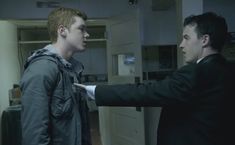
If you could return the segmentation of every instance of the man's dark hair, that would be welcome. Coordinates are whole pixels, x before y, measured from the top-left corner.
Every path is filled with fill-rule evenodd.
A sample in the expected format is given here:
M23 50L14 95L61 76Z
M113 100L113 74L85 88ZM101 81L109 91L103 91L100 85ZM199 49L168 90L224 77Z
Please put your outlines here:
M226 20L221 16L219 16L216 14L212 12L207 12L200 15L192 15L184 19L184 27L188 25L196 26L195 29L195 30L197 33L198 37L200 37L206 34L210 36L210 44L212 48L217 50L220 52L222 49L228 37L227 26Z

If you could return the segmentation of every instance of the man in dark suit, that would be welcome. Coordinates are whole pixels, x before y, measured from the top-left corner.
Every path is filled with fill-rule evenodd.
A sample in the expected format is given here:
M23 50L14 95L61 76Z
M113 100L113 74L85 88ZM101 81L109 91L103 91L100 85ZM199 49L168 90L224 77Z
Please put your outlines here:
M180 47L184 55L184 59L187 64L175 72L164 80L149 84L105 85L87 86L75 84L86 89L88 96L94 97L98 106L159 106L163 107L159 124L158 133L158 145L234 145L235 130L234 111L234 76L230 65L220 53L225 43L227 36L227 25L224 18L213 13L209 12L200 15L190 16L186 18L184 22L183 37Z

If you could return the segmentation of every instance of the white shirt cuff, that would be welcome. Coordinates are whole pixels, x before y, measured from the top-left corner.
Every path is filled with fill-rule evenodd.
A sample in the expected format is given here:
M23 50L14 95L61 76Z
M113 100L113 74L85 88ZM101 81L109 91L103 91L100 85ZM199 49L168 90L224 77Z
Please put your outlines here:
M87 93L90 98L94 100L95 100L95 91L96 85L90 85L86 86Z

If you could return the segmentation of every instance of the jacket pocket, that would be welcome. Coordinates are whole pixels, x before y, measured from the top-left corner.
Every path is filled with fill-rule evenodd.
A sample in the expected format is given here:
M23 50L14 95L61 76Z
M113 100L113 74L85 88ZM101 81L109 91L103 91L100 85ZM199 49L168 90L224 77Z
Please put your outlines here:
M64 91L61 89L56 89L54 92L54 94L51 101L51 113L53 117L58 118L71 118L73 116L73 112L74 102L73 102L71 94L66 91L62 92Z

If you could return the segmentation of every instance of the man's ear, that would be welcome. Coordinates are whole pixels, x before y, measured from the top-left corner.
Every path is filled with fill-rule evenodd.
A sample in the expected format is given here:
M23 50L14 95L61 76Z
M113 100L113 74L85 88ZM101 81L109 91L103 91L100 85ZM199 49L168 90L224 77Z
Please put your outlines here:
M207 34L206 34L202 36L202 42L203 46L207 46L210 45L210 36Z
M58 35L63 36L61 37L66 37L67 35L66 27L65 27L62 25L61 24L58 28Z

